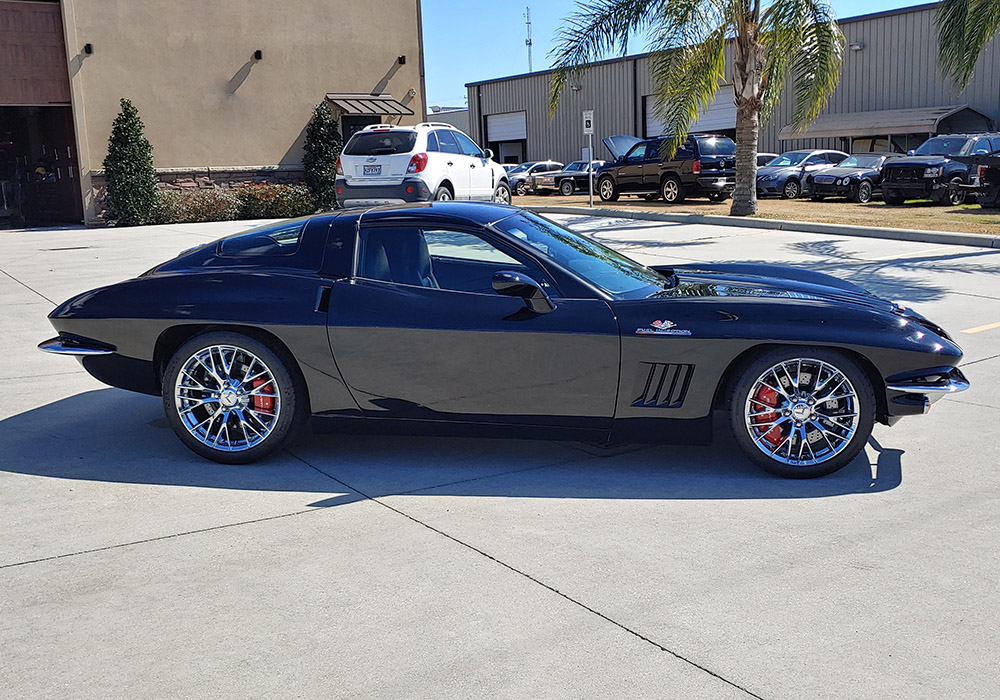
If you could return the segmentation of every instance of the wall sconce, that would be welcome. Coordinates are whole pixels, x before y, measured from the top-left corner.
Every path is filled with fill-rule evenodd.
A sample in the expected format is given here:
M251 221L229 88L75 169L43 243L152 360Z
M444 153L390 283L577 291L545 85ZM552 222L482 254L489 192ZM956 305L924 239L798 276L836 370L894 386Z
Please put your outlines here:
M92 55L94 52L94 48L92 43L86 43L83 48L83 53L87 55Z
M849 46L850 50L855 51L859 51L864 50L865 46L863 42L856 42L854 43L850 43Z
M401 55L397 57L397 61L398 65L405 65L406 63L406 57L405 55Z
M570 85L571 90L575 92L578 92L582 90L582 84L578 83L575 83Z
M262 60L262 50L260 49L256 49L253 54L253 60L258 61Z

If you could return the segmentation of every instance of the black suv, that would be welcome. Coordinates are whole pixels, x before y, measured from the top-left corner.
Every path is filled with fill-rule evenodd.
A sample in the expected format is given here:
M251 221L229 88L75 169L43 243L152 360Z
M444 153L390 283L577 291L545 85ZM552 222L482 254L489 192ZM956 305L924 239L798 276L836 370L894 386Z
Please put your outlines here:
M1000 133L985 134L961 134L936 136L929 139L907 157L895 159L883 167L883 200L888 204L899 204L912 199L930 199L941 204L961 205L965 202L967 190L962 186L973 184L977 172L964 163L952 159L953 156L971 156L988 154L1000 149Z
M615 201L623 194L643 196L649 201L661 197L668 203L678 203L688 196L707 196L713 201L722 201L730 196L735 186L735 143L727 137L703 134L694 134L688 136L671 159L667 157L666 140L662 138L641 140L631 136L621 135L605 138L604 143L614 159L598 170L598 193L603 201Z

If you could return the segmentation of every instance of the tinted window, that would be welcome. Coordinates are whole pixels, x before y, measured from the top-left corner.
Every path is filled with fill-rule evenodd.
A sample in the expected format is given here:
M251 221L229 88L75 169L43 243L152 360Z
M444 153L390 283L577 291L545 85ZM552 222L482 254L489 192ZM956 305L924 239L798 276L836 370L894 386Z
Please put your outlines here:
M973 140L962 137L935 137L922 144L916 151L916 155L962 155L972 146Z
M292 255L297 251L303 230L309 219L296 219L269 226L254 229L225 238L219 244L220 255L227 256L279 256Z
M358 132L351 139L343 152L347 155L356 155L360 156L408 153L413 150L417 134L412 131L380 131L378 132Z
M728 138L704 138L698 140L698 149L700 154L708 156L715 155L729 156L735 154L736 146L734 142Z
M994 152L1000 152L1000 137L996 137L991 139L991 145Z
M675 153L673 160L688 160L694 158L694 154L692 148L693 144L689 142L679 147Z
M458 144L453 137L452 131L438 131L437 134L441 152L456 154L460 154L461 151Z
M457 140L461 150L464 155L476 157L483 157L483 154L480 148L468 137L464 134L456 131L450 134Z
M882 163L883 156L875 154L870 155L853 155L844 160L839 163L840 167L878 168Z
M781 155L768 163L768 166L777 166L781 167L798 165L808 156L808 152L791 152Z
M565 167L565 171L570 172L580 171L584 170L586 166L586 162L582 161L575 161L577 162L572 162Z
M829 161L822 155L815 155L810 157L806 160L804 164L806 165L827 164Z
M829 162L833 164L840 164L845 158L844 154L833 152L826 153L826 157Z
M429 132L427 140L427 146L426 150L429 152L436 152L440 151L438 140L435 132Z
M508 172L511 174L515 174L524 172L528 171L529 168L535 164L533 162L519 164Z
M987 138L980 138L974 145L971 152L972 155L984 155L992 152L992 148Z
M636 160L640 160L644 159L646 154L647 144L641 143L637 145L628 153L627 158L630 161Z

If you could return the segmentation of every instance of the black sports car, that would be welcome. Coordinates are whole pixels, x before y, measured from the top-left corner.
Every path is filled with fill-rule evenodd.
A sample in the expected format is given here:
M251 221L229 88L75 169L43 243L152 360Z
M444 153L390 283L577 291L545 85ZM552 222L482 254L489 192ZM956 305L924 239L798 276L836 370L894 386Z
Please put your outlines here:
M807 180L813 201L819 201L829 196L845 197L859 203L868 203L881 187L883 164L901 156L897 154L877 153L853 154L836 166L808 176Z
M341 429L555 438L588 441L706 443L711 437L713 409L727 409L738 444L755 463L781 476L812 477L836 471L860 452L876 420L890 425L901 416L924 413L934 398L969 386L956 366L962 354L943 329L917 314L838 279L811 271L743 264L649 268L534 213L505 205L441 202L312 216L250 230L189 251L131 280L83 293L58 306L49 316L59 335L39 345L45 351L78 356L91 375L112 386L162 396L168 420L182 441L198 454L220 462L245 464L277 450L311 416Z

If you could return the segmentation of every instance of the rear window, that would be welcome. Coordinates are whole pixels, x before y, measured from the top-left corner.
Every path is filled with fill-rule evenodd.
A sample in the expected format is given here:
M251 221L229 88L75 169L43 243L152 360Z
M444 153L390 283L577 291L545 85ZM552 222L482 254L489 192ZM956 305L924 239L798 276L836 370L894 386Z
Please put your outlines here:
M735 155L736 144L730 138L703 138L698 140L698 146L700 155L709 156L719 155L724 156Z
M415 145L417 134L412 131L401 131L360 132L355 134L345 148L344 154L355 156L388 155L412 152Z
M276 224L253 229L222 239L219 245L219 255L233 257L256 256L285 256L294 254L298 249L302 232L308 222L308 218L280 222Z

